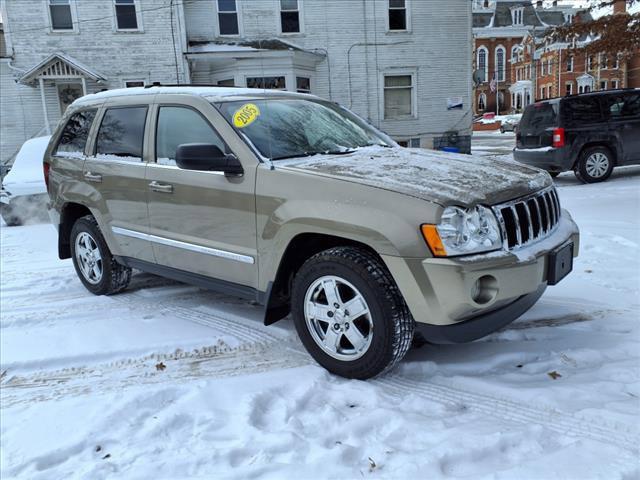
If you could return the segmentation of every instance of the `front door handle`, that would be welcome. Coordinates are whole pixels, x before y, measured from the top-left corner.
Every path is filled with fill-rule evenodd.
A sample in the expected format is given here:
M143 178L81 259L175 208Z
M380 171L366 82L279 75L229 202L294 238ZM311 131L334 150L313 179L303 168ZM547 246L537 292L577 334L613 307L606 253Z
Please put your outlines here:
M149 185L150 189L153 191L163 193L172 193L173 191L173 185L169 184L164 184L154 181L152 181Z
M102 175L98 174L95 174L91 172L88 171L84 173L84 178L88 181L96 183L101 183L102 181Z

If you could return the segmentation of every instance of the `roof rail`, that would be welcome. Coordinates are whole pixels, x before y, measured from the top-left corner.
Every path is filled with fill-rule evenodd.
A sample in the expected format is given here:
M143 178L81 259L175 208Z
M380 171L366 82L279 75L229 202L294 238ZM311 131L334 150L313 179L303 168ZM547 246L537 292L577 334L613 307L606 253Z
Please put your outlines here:
M244 87L230 86L226 86L222 87L222 86L216 84L196 83L169 84L164 84L160 82L154 82L143 87L146 89L156 87L210 87L233 88L242 88Z

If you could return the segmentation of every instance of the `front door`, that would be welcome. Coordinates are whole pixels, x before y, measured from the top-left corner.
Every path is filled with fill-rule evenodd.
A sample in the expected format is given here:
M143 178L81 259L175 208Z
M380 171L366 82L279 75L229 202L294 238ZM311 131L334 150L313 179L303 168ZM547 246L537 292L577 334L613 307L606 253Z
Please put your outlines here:
M58 96L60 108L60 114L63 116L67 108L74 101L79 98L83 96L83 87L81 83L61 83L57 85Z
M625 92L617 95L607 96L603 101L604 103L605 113L609 118L609 129L617 138L622 150L622 158L617 160L621 165L640 162L640 94L635 92Z
M246 169L244 177L228 177L217 172L184 170L177 167L175 160L176 149L180 144L195 143L216 144L223 152L233 153L214 126L225 121L210 104L182 96L180 105L170 104L170 99L165 97L155 110L155 159L149 163L147 174L148 201L150 236L157 264L224 281L230 289L238 286L255 288L257 284L256 222L255 215L255 169Z
M114 254L150 262L154 261L153 252L148 239L147 184L145 178L146 164L143 154L144 133L150 105L138 104L122 106L105 106L91 154L85 161L83 174L86 184L91 188L96 217L107 238L112 239L115 245L110 245Z

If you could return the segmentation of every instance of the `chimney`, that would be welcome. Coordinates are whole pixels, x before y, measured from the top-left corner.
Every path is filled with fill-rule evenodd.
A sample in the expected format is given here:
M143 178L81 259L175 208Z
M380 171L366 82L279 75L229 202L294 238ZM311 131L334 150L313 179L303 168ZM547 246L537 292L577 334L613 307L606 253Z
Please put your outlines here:
M613 13L615 14L622 13L626 13L626 0L615 0L613 6Z

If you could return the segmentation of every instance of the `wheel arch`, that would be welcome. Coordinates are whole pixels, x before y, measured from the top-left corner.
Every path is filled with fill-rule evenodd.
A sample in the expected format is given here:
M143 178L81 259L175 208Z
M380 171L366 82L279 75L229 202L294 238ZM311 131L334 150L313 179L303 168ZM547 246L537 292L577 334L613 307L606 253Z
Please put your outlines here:
M598 147L607 149L611 154L613 158L612 159L614 163L614 167L617 166L619 153L617 148L611 142L600 140L598 141L591 141L586 143L582 145L576 158L572 166L572 170L576 168L581 160L585 152L589 149Z
M290 311L290 301L293 282L296 273L307 259L318 253L328 249L340 246L347 246L359 248L367 251L380 258L378 252L369 245L349 238L321 233L301 233L292 238L283 252L273 281L269 283L265 297L265 308L264 325L270 325L286 317Z
M64 204L61 210L59 227L58 232L58 255L60 259L67 259L71 257L71 251L70 240L72 227L78 219L88 215L93 215L89 208L81 204L73 202L69 202Z

